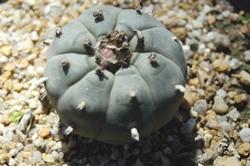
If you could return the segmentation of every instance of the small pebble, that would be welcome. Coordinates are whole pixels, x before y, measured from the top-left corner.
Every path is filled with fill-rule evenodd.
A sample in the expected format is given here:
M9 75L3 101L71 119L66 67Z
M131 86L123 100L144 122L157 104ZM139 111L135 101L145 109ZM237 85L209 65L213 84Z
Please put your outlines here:
M49 137L50 135L50 129L48 127L44 127L40 129L39 128L38 135L45 139Z
M40 151L34 151L31 156L30 159L32 164L33 162L34 164L37 163L41 162L42 158L42 155Z
M250 62L250 50L248 50L244 52L244 59L246 62Z
M243 71L240 72L238 76L241 83L245 85L250 86L250 74L247 72L243 70Z
M55 162L55 157L54 159L53 155L49 154L44 154L42 158L43 158L44 161L48 163L51 163Z
M180 40L184 40L186 36L187 32L186 28L182 27L177 27L170 30L178 37L176 38L179 38Z
M190 59L193 55L193 51L191 49L189 45L184 45L182 46L184 54L186 60Z
M36 109L38 106L38 101L31 99L33 100L30 100L29 104L29 108L34 109Z
M213 62L213 66L216 71L223 72L227 72L228 71L230 66L228 64L225 60L220 59L217 59Z
M239 111L235 108L231 110L230 110L227 115L228 117L234 121L237 121L239 119L240 115Z
M10 56L11 54L12 49L11 45L8 45L1 47L0 52L7 56Z
M226 132L226 133L230 132L233 128L233 126L228 122L219 122L219 124L222 130Z
M223 157L219 156L214 160L213 166L242 166L240 162L236 157L222 156Z
M194 101L198 100L198 94L194 92L186 91L184 95L184 107L188 108L192 107L192 105L196 102Z
M215 38L214 42L217 48L220 49L221 46L223 48L221 49L227 48L231 46L231 42L229 36L227 35L222 34L218 33L215 37Z
M239 135L242 141L244 142L248 142L249 144L250 140L250 128L244 128L240 130Z
M240 104L244 104L248 102L248 96L244 93L240 94L237 94L233 96L233 101L234 99L235 103Z
M206 19L207 19L208 24L212 25L213 24L216 22L216 17L215 17L212 15L208 15Z
M10 157L10 156L7 152L3 151L1 152L0 153L0 164L5 164L9 161Z
M8 165L11 166L15 166L17 163L15 159L11 158L10 158L8 162Z
M248 156L250 153L250 143L244 143L240 145L239 148L239 154L244 156Z
M192 110L193 110L199 113L203 114L207 111L208 107L207 101L203 99L199 99L201 100L197 100L194 104L192 108Z
M48 4L45 8L44 11L45 15L49 17L60 17L63 13L63 7L60 3L59 4L57 0L56 2Z
M206 126L210 129L216 129L216 131L219 127L219 123L215 120L213 119L209 119L206 124Z
M13 150L12 148L9 152L9 153L11 157L15 157L18 153L18 151L15 147Z
M223 89L218 89L220 90L216 91L216 96L219 96L224 98L225 96L226 98L227 92Z
M4 137L3 141L6 143L8 143L11 142L13 140L14 134L13 128L7 127L8 128L4 128L3 133L3 139Z
M229 59L228 65L229 63L230 68L234 70L238 69L242 64L243 63L238 60L239 59L234 58L230 60Z
M16 147L17 151L21 151L23 149L24 145L22 143L18 142L16 145Z
M214 103L212 107L212 110L219 114L225 114L227 113L229 108L228 107L228 106L222 97L218 96L215 96L214 101Z

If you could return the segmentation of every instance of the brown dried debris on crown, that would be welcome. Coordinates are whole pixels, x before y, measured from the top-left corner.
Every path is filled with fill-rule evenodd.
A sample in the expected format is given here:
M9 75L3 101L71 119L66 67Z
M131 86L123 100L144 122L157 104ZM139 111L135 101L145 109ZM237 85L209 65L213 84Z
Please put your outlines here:
M130 63L130 60L132 55L128 47L127 36L122 32L114 31L114 32L104 37L99 43L96 49L96 62L101 68L106 69L113 73L115 73L118 69L128 67Z

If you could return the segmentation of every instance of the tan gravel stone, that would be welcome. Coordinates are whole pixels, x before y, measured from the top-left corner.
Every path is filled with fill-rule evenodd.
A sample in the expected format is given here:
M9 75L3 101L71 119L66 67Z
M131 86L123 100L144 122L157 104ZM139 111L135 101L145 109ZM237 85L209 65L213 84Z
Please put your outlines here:
M186 91L184 95L184 106L185 108L189 108L192 107L192 106L195 102L196 101L198 100L198 94L194 92Z
M50 135L50 129L48 127L44 127L40 129L39 128L38 135L41 136L43 138L48 138Z
M241 83L245 85L250 86L250 74L249 73L245 71L241 71L238 76Z
M213 166L242 166L240 162L236 157L234 157L222 156L224 157L218 156L215 160L213 164Z
M10 155L5 151L1 151L0 154L0 163L2 164L6 164L10 158Z
M207 20L208 24L212 25L213 24L217 21L216 20L215 16L214 16L210 14L207 16Z
M215 70L221 72L227 72L228 71L230 66L228 64L225 60L221 59L218 59L214 61L213 64L212 64Z
M239 154L243 155L244 156L248 156L250 153L250 143L244 143L240 145L239 148Z
M237 103L243 103L247 102L248 98L246 94L242 93L243 94L238 94L233 97L234 101Z
M32 109L36 109L38 106L38 101L34 99L31 99L29 103L29 107Z
M177 37L178 38L181 40L184 40L186 36L187 32L186 28L184 27L175 27L177 28L172 28L171 30Z
M206 116L205 116L207 120L209 120L214 119L212 120L216 119L216 114L213 110L209 110L206 112Z
M19 93L23 88L23 87L21 83L18 83L13 85L14 90L18 91Z
M1 47L0 52L7 56L10 56L11 54L12 49L11 45L8 45Z
M200 83L198 78L192 78L194 79L190 79L188 83L189 84L194 86L198 86Z
M227 93L228 97L232 99L237 95L237 92L235 91L231 91Z
M214 101L214 103L212 107L212 110L219 114L225 114L229 111L229 107L228 106L222 97L219 96L215 96Z
M44 161L48 163L52 163L55 162L55 158L50 154L43 154L42 157Z

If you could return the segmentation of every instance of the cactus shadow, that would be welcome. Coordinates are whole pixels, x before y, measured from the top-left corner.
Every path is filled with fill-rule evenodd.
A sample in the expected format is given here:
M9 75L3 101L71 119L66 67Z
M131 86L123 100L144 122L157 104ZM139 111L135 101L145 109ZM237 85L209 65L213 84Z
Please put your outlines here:
M195 141L196 133L195 128L196 124L195 120L188 116L189 115L187 110L180 110L178 114L182 117L176 118L156 132L138 142L124 145L112 145L96 141L81 137L73 133L68 136L63 135L61 131L60 138L63 143L62 149L64 154L63 161L70 166L89 165L108 166L112 165L125 166L145 166L149 165L158 166L197 166L197 152L203 147L202 143ZM60 126L63 126L62 122Z

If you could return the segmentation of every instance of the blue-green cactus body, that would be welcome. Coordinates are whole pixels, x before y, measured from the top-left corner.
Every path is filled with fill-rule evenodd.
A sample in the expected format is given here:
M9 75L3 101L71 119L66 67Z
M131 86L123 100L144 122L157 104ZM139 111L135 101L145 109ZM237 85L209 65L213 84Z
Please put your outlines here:
M184 86L187 73L185 61L180 43L175 38L172 33L166 30L163 25L151 16L128 9L124 10L109 6L97 6L87 10L77 19L62 28L60 33L55 38L48 51L46 70L45 75L48 79L45 85L48 93L55 105L58 113L62 121L73 128L75 132L82 136L113 144L119 144L131 142L134 140L131 136L131 129L134 127L141 137L145 136L155 131L167 123L178 109L182 100L183 93L176 88L176 84Z

